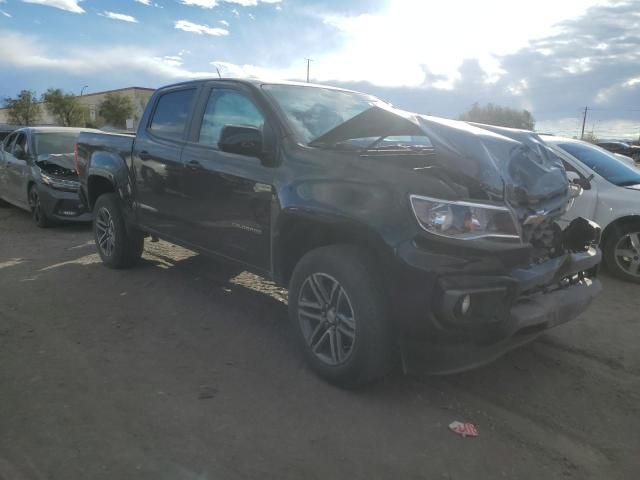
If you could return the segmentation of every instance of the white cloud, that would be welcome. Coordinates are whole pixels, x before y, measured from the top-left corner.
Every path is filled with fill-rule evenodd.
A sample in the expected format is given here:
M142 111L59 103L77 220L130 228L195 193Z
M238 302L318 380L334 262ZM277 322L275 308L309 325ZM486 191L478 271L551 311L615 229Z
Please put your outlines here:
M205 34L213 36L225 36L229 34L229 32L227 29L215 27L210 27L207 25L202 24L198 24L185 20L177 20L174 25L176 29L177 29L202 35Z
M203 8L209 9L213 8L218 5L218 1L216 0L181 0L181 3L185 5L192 6L197 6Z
M12 15L7 12L3 10L0 10L0 14L2 14L4 16L8 18L12 18ZM4 2L0 2L1 3L2 3Z
M229 26L229 22L225 20L220 20L219 23L228 27Z
M260 3L273 4L279 3L283 0L222 0L228 3L239 4L237 5L244 6L256 6Z
M109 11L105 11L103 12L98 15L103 16L110 19L116 20L133 23L138 23L138 21L135 17L128 15Z
M238 10L234 8L234 9L231 10L231 11L237 18L240 14Z
M541 0L527 3L499 0L486 0L482 2L471 2L464 0L450 0L438 3L409 0L394 0L379 12L352 16L346 15L324 15L313 12L309 14L318 16L342 38L342 47L332 52L316 56L314 63L316 78L348 81L374 78L377 84L413 86L420 85L424 80L424 65L434 74L444 76L439 86L450 88L459 75L458 71L462 60L476 58L491 80L495 81L501 74L499 56L515 52L536 38L556 32L558 23L584 14L589 7L599 4L604 0Z
M51 7L56 8L74 13L85 13L85 11L79 4L82 0L22 0L23 3L37 4Z
M135 0L135 2L140 3L144 5L149 6L151 5L151 1L149 0Z
M175 56L161 56L151 50L143 48L132 49L130 45L111 45L102 47L62 49L57 46L47 49L46 44L39 38L12 32L0 31L0 43L3 47L3 53L0 57L0 70L7 68L39 69L50 74L57 72L73 75L78 75L84 78L94 75L104 75L105 71L114 72L114 78L117 78L117 72L125 72L122 82L128 82L127 78L139 74L168 81L197 78L216 77L216 71L191 71L183 68Z
M244 7L255 6L261 3L270 4L276 4L281 2L283 0L180 0L181 4L192 6L197 6L203 8L210 9L215 7L221 2L229 3L239 5Z

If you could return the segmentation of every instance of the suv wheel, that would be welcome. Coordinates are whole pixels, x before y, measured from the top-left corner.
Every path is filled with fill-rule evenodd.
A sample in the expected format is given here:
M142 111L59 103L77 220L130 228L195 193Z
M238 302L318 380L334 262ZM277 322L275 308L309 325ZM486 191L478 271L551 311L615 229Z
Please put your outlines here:
M307 361L313 370L328 381L343 386L353 386L375 380L389 371L392 365L392 338L385 291L382 287L379 276L372 267L368 258L354 247L343 245L318 248L306 254L297 265L292 276L289 295L289 313L292 324Z
M38 190L35 184L30 187L28 196L29 204L30 209L32 218L36 225L41 228L46 228L51 225L51 221L47 216L42 206L40 199Z
M124 217L121 211L116 194L111 193L100 196L96 202L94 209L93 231L96 245L100 256L104 264L112 268L120 269L134 266L142 255L144 244L144 238L141 233L131 230L127 230Z
M615 231L607 240L604 250L606 265L610 272L623 280L640 283L640 224L636 224L623 225Z

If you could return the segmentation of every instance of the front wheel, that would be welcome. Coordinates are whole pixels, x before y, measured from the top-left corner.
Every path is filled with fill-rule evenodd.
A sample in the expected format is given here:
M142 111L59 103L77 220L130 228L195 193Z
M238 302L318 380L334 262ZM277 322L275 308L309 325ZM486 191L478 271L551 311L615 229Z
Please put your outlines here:
M144 236L139 232L127 228L116 194L111 193L100 196L96 202L94 209L93 227L95 242L100 256L104 264L111 268L118 269L129 268L135 265L141 257L144 245Z
M373 381L388 372L392 365L393 337L389 321L387 295L370 259L355 247L344 245L337 245L319 248L308 253L300 260L293 273L290 285L289 300L289 312L290 320L308 363L317 374L333 383L348 387Z
M40 197L37 186L35 184L30 187L29 192L29 205L31 213L32 218L34 222L38 227L42 228L46 228L50 226L51 222L47 215L42 206Z
M617 277L630 282L640 283L640 224L636 223L622 226L609 236L604 247L604 253L607 267L610 272Z

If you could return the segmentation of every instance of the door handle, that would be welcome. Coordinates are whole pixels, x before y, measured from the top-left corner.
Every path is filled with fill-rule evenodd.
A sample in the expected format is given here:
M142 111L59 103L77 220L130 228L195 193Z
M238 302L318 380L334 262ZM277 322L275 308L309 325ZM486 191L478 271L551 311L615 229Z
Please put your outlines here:
M140 151L138 155L140 159L144 161L149 160L152 158L148 151Z
M202 165L199 161L195 160L190 160L192 161L187 162L186 166L191 170L201 170L203 169Z

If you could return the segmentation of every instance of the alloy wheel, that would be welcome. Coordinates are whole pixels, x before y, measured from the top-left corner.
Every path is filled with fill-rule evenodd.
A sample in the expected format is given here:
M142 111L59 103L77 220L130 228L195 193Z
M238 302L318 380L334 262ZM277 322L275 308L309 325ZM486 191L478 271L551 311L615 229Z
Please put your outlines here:
M640 277L640 232L630 232L621 237L618 241L614 249L615 260L619 268L631 275L636 277Z
M116 241L115 229L113 219L108 209L103 207L97 213L95 222L96 238L100 249L105 256L110 257L112 254L115 247L115 239Z
M37 223L40 223L42 216L42 209L38 193L36 188L32 188L29 195L31 211L33 220Z
M312 353L320 360L326 364L333 366L342 364L348 360L354 349L356 338L356 321L354 311L350 300L345 290L336 279L329 275L322 273L314 273L305 279L300 290L298 301L298 320L305 340Z

